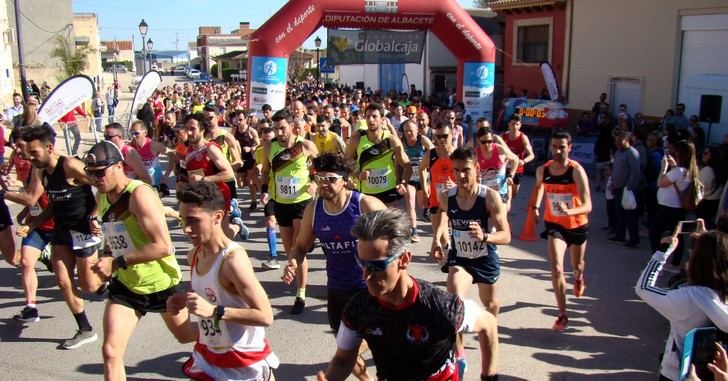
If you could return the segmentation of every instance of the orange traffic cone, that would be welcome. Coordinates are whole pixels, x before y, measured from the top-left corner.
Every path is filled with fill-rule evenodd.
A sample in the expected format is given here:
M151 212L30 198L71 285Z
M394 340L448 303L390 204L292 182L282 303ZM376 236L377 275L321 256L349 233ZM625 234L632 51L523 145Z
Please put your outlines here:
M522 241L535 241L538 239L536 235L535 218L532 208L528 213L526 220L521 233L518 239Z

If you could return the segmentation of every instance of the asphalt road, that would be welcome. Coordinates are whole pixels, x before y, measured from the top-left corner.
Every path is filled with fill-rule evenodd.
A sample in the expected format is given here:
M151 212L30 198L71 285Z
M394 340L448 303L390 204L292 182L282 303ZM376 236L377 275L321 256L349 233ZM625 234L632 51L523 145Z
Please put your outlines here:
M499 247L502 274L498 284L498 297L502 303L499 319L500 349L499 372L502 380L655 380L659 365L657 357L662 350L668 329L667 322L636 297L633 288L640 271L650 256L646 237L637 249L628 249L606 242L606 235L600 228L606 224L603 194L594 194L595 211L591 215L591 231L586 262L586 292L584 298L574 299L569 285L568 305L571 326L563 333L553 333L550 328L557 314L551 286L545 240L525 242L516 240L526 216L526 200L534 179L527 176L509 217L514 238L511 244ZM86 309L90 320L99 332L99 341L71 351L57 349L61 342L73 334L75 324L55 284L55 277L38 265L39 282L38 301L41 321L24 326L11 319L24 305L19 270L1 262L0 271L0 380L93 380L102 378L101 337L104 299L87 296ZM287 313L295 296L294 286L287 286L280 281L281 271L263 271L258 264L268 256L262 212L247 213L247 200L244 205L244 218L251 228L251 239L244 244L256 267L256 274L268 293L276 319L267 332L273 348L282 362L275 375L278 380L312 380L318 369L324 369L335 350L335 340L328 327L325 308L325 271L323 254L317 248L311 255L307 307L303 315L294 316ZM142 319L128 346L125 358L128 380L155 380L184 379L180 368L193 346L177 344L159 317L150 314ZM429 257L431 230L421 219L422 241L413 245L415 254L410 271L412 275L445 287L445 277ZM183 288L189 288L189 267L184 256L190 245L175 223L169 226L184 275ZM470 367L465 380L478 380L479 353L475 336L465 338ZM468 296L478 299L474 286ZM164 200L167 205L175 205L171 197ZM93 142L87 134L85 145Z

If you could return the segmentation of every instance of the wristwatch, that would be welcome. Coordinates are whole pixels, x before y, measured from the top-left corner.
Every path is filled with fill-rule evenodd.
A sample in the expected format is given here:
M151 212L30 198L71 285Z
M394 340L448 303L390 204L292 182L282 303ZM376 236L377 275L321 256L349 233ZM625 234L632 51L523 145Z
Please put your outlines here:
M128 264L124 256L122 255L123 256L116 257L114 260L115 263L116 261L117 268L125 270L128 269Z
M488 232L484 232L484 236L482 240L480 241L483 243L487 243L488 237L489 239L489 235Z
M88 221L90 222L94 221L96 222L100 222L98 215L89 215L88 217Z
M219 327L219 321L223 319L222 318L225 312L225 307L222 305L217 305L215 309L215 314L214 325L217 330Z

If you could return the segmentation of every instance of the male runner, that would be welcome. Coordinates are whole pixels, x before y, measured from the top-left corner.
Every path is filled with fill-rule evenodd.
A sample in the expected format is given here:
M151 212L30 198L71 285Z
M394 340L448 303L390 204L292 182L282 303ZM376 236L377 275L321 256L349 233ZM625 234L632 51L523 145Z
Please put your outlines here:
M532 161L535 157L530 141L526 134L520 131L521 127L521 116L514 113L511 117L508 124L508 131L502 134L503 141L513 153L518 156L518 164L512 181L513 183L509 200L514 200L519 190L521 178L524 172L524 165Z
M262 267L266 269L279 269L280 265L277 259L277 222L274 214L274 206L275 202L270 198L263 207L264 221L266 228L266 235L269 251L269 258L261 263ZM264 119L259 122L260 127L259 132L262 144L255 150L256 171L255 178L258 183L258 187L262 189L262 178L261 173L262 163L266 161L263 155L263 144L269 144L274 139L275 135L272 129ZM270 188L273 179L269 177L268 186Z
M338 135L329 129L331 125L330 120L323 116L318 116L315 133L311 135L311 140L316 146L319 154L330 153L339 154L343 154L345 150L345 145L343 139Z
M91 268L97 261L97 252L101 247L101 238L92 234L92 228L99 228L98 222L90 218L96 206L89 179L83 170L83 162L75 158L58 155L54 149L54 142L48 130L42 127L33 127L23 132L22 138L27 143L26 150L34 167L41 169L42 183L50 200L50 206L28 224L17 228L16 234L24 238L41 225L49 218L54 217L55 225L51 238L53 263L57 281L65 300L77 323L78 329L75 335L61 344L62 349L74 349L80 346L97 340L97 336L89 322L84 311L84 304L77 291L74 276L74 267L78 276L80 285L84 291L101 293L105 287Z
M426 152L434 148L433 143L426 137L419 134L416 122L412 119L407 119L402 123L404 132L402 142L405 153L410 160L411 172L411 176L406 188L405 198L406 202L407 210L410 216L413 229L412 238L413 242L419 242L419 237L417 233L417 224L416 207L423 208L424 202L421 178L420 165L422 158Z
M359 189L362 193L376 197L390 207L403 196L406 191L406 185L409 181L411 176L411 167L400 140L390 129L384 126L384 107L377 103L370 103L365 110L367 129L351 136L346 148L345 156L348 161L357 161L358 165L360 185ZM401 177L397 179L397 174L395 170L395 164L400 165L403 169Z
M257 185L255 181L255 164L254 149L261 144L256 130L249 125L244 111L239 111L233 111L230 115L230 119L232 123L233 135L237 142L241 150L241 159L243 163L241 167L236 170L236 177L241 188L248 186L250 193L251 201L249 209L251 212L257 210Z
M571 135L567 132L557 132L551 135L550 144L552 160L539 167L536 172L536 180L532 195L534 202L532 206L534 215L538 218L542 196L546 195L546 206L544 214L545 231L540 234L542 238L548 239L548 251L551 264L551 277L559 313L558 318L551 329L562 333L568 324L566 312L566 288L563 267L563 259L566 249L570 247L571 259L574 280L573 291L575 297L581 297L585 291L584 270L588 231L588 215L592 209L588 179L583 167L577 162L567 158L571 148Z
M352 234L359 240L356 259L363 270L368 292L359 292L349 300L342 315L342 324L337 335L337 350L325 374L319 371L318 380L345 380L351 371L357 359L360 343L365 340L372 352L377 371L377 377L381 380L458 380L456 364L452 349L458 332L477 333L481 352L481 380L497 380L498 337L496 319L474 302L443 291L427 282L413 278L406 271L411 262L412 253L409 249L411 227L404 212L398 209L386 209L363 215L352 230Z
M318 198L307 206L303 218L301 228L284 272L283 279L285 283L290 284L298 274L298 263L303 261L315 238L319 241L326 257L327 285L327 312L329 323L334 333L338 332L341 321L341 314L347 301L354 295L366 287L361 269L356 262L357 240L351 235L351 229L363 214L387 208L382 202L374 197L363 195L358 192L349 190L345 187L350 170L343 157L332 154L325 154L313 159L313 166L316 171L315 178L318 184ZM363 358L358 357L354 373L359 380L370 381ZM304 278L299 276L297 280L299 288L305 288Z
M420 177L422 180L422 185L429 207L433 232L437 231L441 223L440 205L439 201L438 194L454 186L455 182L450 156L455 149L452 144L451 134L452 130L448 123L439 123L436 127L434 134L434 138L435 148L431 149L425 153L422 159L420 167Z
M191 357L183 366L184 375L196 380L273 380L272 369L277 368L279 362L265 336L265 328L273 323L273 311L265 291L257 279L245 249L228 239L220 227L226 214L227 204L218 188L207 182L193 183L177 194L184 223L184 232L189 238L194 247L188 254L192 291L175 294L167 300L167 312L183 322L174 333L180 343L196 342ZM198 322L190 323L190 315L196 315Z
M198 114L190 114L185 117L184 124L188 134L188 145L185 157L185 167L187 171L187 180L191 183L201 181L207 181L215 183L219 188L229 206L233 196L228 183L224 181L232 176L233 170L230 164L223 155L218 145L213 141L207 141L204 136L205 125L210 123ZM247 240L250 232L240 218L229 218L224 219L223 229L230 238L240 235L241 240ZM229 223L239 226L237 232Z
M101 221L105 245L105 252L110 255L100 257L94 269L102 279L110 280L108 297L104 317L104 340L102 351L104 362L104 376L106 380L125 380L126 376L123 358L127 344L140 318L149 312L160 313L167 326L174 329L182 324L181 316L166 312L166 299L175 294L182 274L174 255L174 250L164 217L164 209L161 201L153 188L139 180L132 180L125 175L123 168L123 158L119 149L112 142L102 141L93 146L85 156L86 171L98 191L98 214L93 216Z
M316 146L311 142L300 137L292 135L291 125L294 117L285 108L272 116L273 126L278 138L264 145L262 177L261 204L266 205L269 195L269 178L272 178L273 191L270 196L274 201L274 214L279 225L285 252L289 254L300 230L301 220L306 206L315 192L315 183L311 182L309 177L308 160L317 156ZM305 306L305 288L298 288L291 314L301 314ZM307 264L305 260L300 263L301 268L300 279L306 284Z
M203 125L204 129L204 138L209 141L215 142L225 158L232 168L233 173L224 181L230 189L231 198L231 218L240 218L240 211L238 207L236 179L235 180L234 171L242 167L243 163L240 155L241 149L233 135L224 129L219 128L218 122L218 112L216 107L206 106L203 111L206 123Z
M113 143L117 146L122 153L124 160L124 169L127 176L131 178L135 178L143 181L148 184L152 185L152 174L147 170L140 154L131 145L127 144L124 138L124 128L120 123L114 122L105 126L104 135L104 139ZM139 128L146 130L142 122L133 122L139 124Z

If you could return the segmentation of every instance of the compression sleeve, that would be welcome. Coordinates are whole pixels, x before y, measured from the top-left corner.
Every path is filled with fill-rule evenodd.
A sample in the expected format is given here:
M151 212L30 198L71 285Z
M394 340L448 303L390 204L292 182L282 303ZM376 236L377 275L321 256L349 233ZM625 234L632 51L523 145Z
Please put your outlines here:
M338 349L347 350L352 350L359 347L361 343L362 339L358 336L357 332L350 328L342 321L336 339Z

